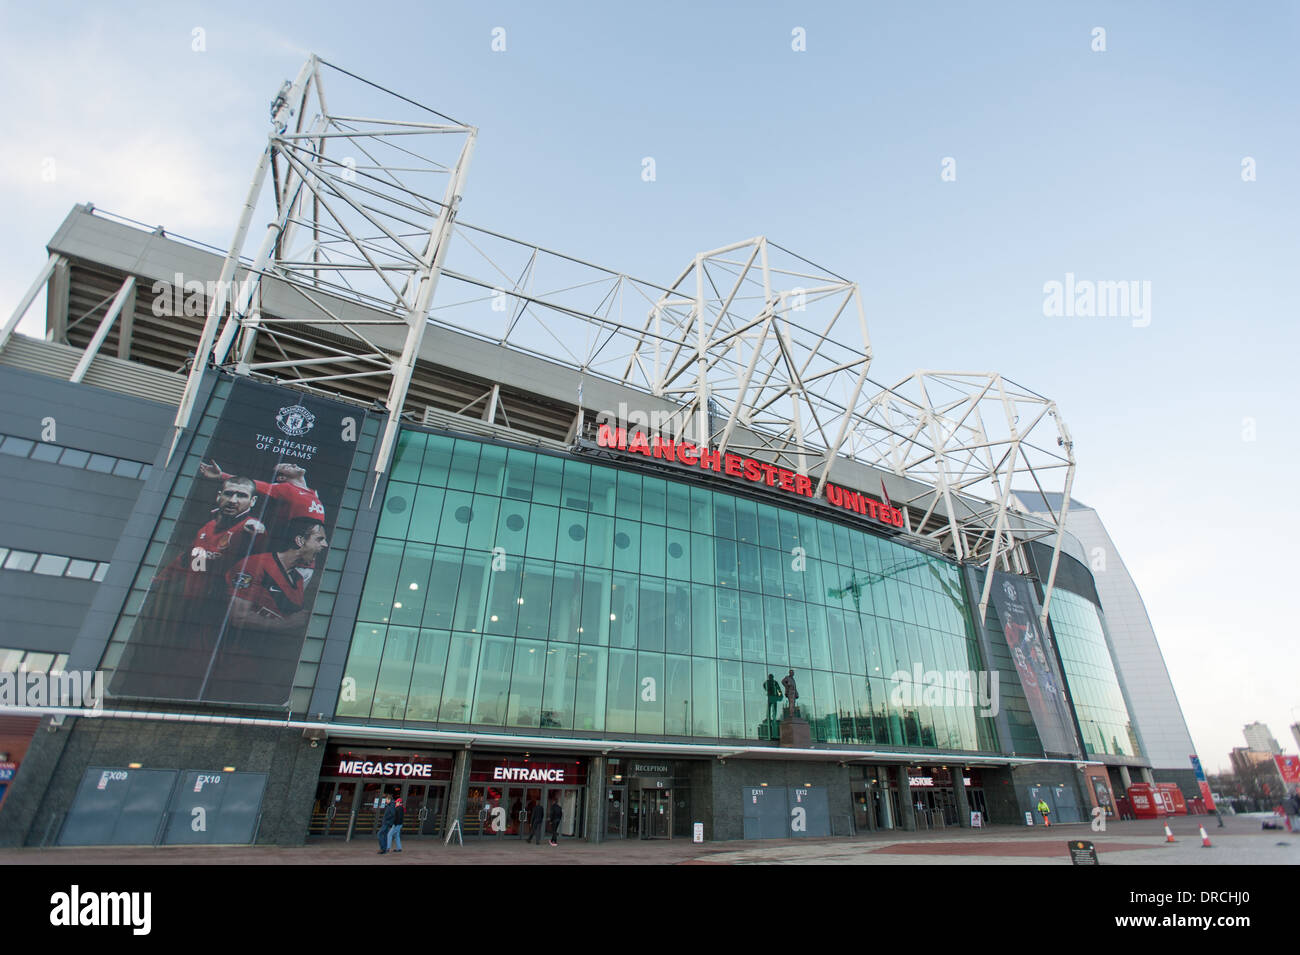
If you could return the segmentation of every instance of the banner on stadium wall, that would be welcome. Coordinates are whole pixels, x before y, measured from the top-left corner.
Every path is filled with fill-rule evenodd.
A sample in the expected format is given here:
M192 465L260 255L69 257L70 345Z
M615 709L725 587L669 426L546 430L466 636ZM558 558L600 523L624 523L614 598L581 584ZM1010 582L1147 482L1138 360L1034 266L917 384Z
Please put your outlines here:
M1077 747L1062 684L1053 664L1049 635L1041 631L1033 610L1034 606L1026 579L1000 571L995 573L993 592L995 606L1002 624L1006 641L1019 676L1026 700L1045 752L1076 753Z
M351 467L364 412L350 406L270 385L240 379L235 381L176 519L160 564L109 689L114 696L235 703L281 705L288 700L343 490Z
M1086 775L1093 799L1093 805L1101 807L1108 817L1115 815L1115 808L1108 775L1104 767L1089 766L1086 771Z
M1198 756L1191 754L1190 758L1201 795L1207 811L1212 812L1216 811L1216 806L1209 785Z
M1287 785L1300 784L1300 757L1292 755L1275 755L1274 759L1283 780Z

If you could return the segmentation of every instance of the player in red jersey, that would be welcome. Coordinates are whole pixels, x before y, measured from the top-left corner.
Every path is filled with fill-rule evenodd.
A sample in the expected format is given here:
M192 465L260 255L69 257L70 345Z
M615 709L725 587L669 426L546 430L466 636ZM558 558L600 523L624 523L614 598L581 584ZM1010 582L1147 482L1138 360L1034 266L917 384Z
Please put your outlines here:
M177 556L158 577L163 582L181 582L183 597L188 600L199 600L210 595L212 581L224 578L232 563L265 546L259 538L266 531L263 523L250 515L257 501L254 481L246 477L231 476L225 478L216 499L215 517L198 530L190 550Z
M277 524L297 519L309 518L325 522L325 509L316 492L306 484L306 469L288 462L281 462L275 466L273 473L273 483L254 481L256 492L276 502L277 508L272 517L272 522ZM201 476L212 479L229 477L215 461L201 463L199 470ZM301 568L304 580L309 580L314 571L314 563Z
M325 510L316 492L308 486L305 479L306 470L299 466L286 461L276 465L273 474L273 484L255 480L255 488L258 494L264 495L279 505L281 520L308 518L325 521ZM199 469L200 476L212 479L223 479L229 477L216 462L202 462Z
M234 627L276 633L290 632L305 625L307 612L304 606L305 582L300 570L311 565L328 547L323 523L309 518L299 518L291 521L281 544L271 551L246 558L227 574L230 601L230 622Z

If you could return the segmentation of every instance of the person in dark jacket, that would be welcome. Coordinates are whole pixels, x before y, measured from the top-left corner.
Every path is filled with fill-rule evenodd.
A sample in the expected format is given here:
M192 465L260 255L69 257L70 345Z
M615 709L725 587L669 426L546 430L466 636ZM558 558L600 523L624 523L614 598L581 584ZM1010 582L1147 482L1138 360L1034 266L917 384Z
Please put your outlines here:
M550 845L554 846L558 845L558 838L560 825L563 817L563 811L558 799L558 795L553 795L548 814L548 825L550 837Z
M397 798L394 803L394 818L388 833L388 847L390 851L402 852L401 839L401 830L404 820L404 808L402 798Z
M530 828L527 842L531 844L534 840L540 846L545 815L545 810L539 798L529 806L529 824Z
M388 850L388 833L393 824L396 813L395 807L390 799L385 799L383 813L377 834L379 843L379 854L386 854Z

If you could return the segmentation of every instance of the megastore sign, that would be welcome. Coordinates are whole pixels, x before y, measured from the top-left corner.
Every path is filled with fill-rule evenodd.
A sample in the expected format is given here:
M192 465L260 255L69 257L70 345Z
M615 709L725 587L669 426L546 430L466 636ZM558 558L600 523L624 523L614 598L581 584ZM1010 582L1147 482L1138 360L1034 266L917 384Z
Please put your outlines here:
M712 471L807 498L815 498L812 478L778 466L740 455L715 451L686 441L665 440L657 435L650 438L640 431L630 433L624 428L601 424L597 432L597 446ZM828 503L865 516L882 524L901 528L904 523L901 510L857 492L826 482L825 495Z
M337 772L338 776L352 776L394 778L432 778L432 764L413 762L386 762L366 760L340 760Z

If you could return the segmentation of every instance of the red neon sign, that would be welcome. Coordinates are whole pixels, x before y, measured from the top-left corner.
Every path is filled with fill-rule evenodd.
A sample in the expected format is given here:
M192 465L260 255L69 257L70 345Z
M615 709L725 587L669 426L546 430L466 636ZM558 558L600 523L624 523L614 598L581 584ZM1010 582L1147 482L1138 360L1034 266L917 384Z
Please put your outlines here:
M772 464L729 453L721 453L697 446L690 442L665 440L656 435L649 440L642 431L628 434L625 428L600 425L597 432L597 446L615 449L712 471L808 498L815 498L812 480L808 477ZM825 495L829 503L894 527L902 527L904 523L901 510L857 492L826 482Z

